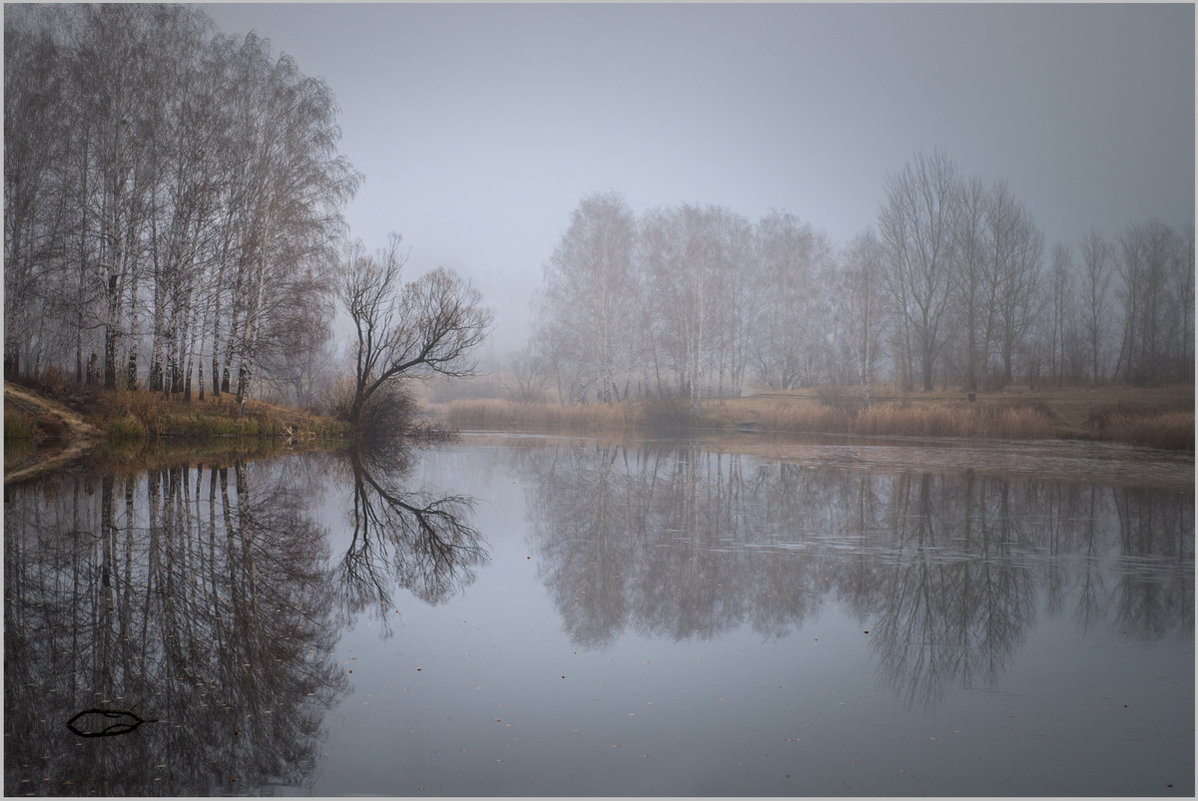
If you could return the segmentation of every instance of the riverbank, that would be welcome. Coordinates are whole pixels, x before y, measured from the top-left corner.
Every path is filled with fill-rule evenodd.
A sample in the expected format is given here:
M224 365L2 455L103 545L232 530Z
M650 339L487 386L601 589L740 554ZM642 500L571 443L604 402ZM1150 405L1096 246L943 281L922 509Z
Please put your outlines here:
M965 393L950 390L904 393L887 386L872 387L867 406L858 388L819 388L705 400L698 420L688 421L684 405L677 402L639 400L587 405L525 404L495 399L454 401L429 408L451 428L480 430L577 431L611 432L641 430L666 432L679 430L756 432L762 434L834 434L1022 440L1076 440L1120 443L1176 451L1194 451L1194 385L1174 385L1149 388L1119 386L1051 388L1010 387L998 392L978 393L972 401Z
M1194 452L1194 389L1191 384L1152 388L1117 387L1041 389L1016 387L993 393L979 393L973 401L960 392L900 393L888 387L873 387L868 408L863 408L859 392L820 388L705 401L698 421L688 421L684 405L670 401L637 401L579 406L518 403L495 399L456 401L428 406L428 414L451 429L573 433L737 433L751 435L833 434L1046 441L1073 440L1120 443L1177 452ZM344 439L349 427L333 418L250 400L245 417L238 417L232 396L188 401L164 400L156 393L67 388L52 393L5 381L4 481L22 480L72 461L102 447L117 457L153 441L191 448L202 442L210 447L263 450Z
M291 445L344 438L348 425L332 418L252 400L247 403L246 414L239 418L233 396L187 401L162 399L159 394L146 391L103 391L93 387L64 388L53 393L5 380L4 387L4 482L21 480L73 461L94 448L105 447L114 452L127 451L150 442L199 443L219 443L222 448L235 441L240 449Z

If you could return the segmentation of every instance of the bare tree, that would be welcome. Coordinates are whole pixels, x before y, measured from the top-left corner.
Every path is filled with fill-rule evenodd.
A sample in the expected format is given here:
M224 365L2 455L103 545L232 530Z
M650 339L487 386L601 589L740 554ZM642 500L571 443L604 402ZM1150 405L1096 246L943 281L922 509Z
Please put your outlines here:
M16 378L31 354L44 297L39 285L46 280L46 267L63 248L62 227L54 218L55 209L62 206L54 200L63 194L59 164L66 160L66 140L56 133L69 123L64 104L57 102L63 91L61 70L55 69L63 55L60 43L56 41L49 27L36 28L17 8L5 9L4 133L4 277L5 375Z
M1008 384L1013 380L1015 358L1043 303L1040 282L1043 240L1029 213L1020 205L1002 180L993 185L987 213L987 229L991 245L992 272L997 290L995 295L996 339L1001 360L1001 384Z
M1168 377L1169 372L1167 340L1172 321L1169 294L1175 290L1169 286L1172 264L1179 251L1175 232L1158 220L1149 223L1129 225L1120 235L1117 267L1122 280L1121 297L1123 304L1123 336L1117 369L1124 380L1137 384L1155 383Z
M629 370L635 330L636 288L632 259L636 228L635 218L623 199L614 193L587 195L572 214L571 223L546 267L543 312L549 326L564 334L563 328L571 330L569 337L576 347L574 358L586 384L594 386L597 399L602 402L618 401L620 392L617 376L626 376Z
M816 355L820 350L827 322L820 313L819 274L831 263L831 247L825 235L790 214L775 212L758 221L754 236L752 306L755 311L752 335L752 355L758 377L770 388L790 389L814 381Z
M751 229L745 219L721 207L686 205L649 211L641 220L638 256L645 288L653 349L666 369L674 373L679 394L688 398L692 414L700 410L703 395L712 391L738 391L749 355L747 318L752 304L749 276Z
M531 342L512 354L508 360L507 377L502 380L503 388L511 399L523 403L542 401L548 380L542 356Z
M833 286L836 305L836 315L843 333L844 345L862 392L862 406L868 407L870 400L870 387L876 377L876 365L879 360L886 323L884 307L883 278L885 263L884 248L871 229L854 238L843 258L843 264L838 274L838 282Z
M951 272L955 250L960 191L955 164L944 151L937 150L930 157L920 153L900 171L886 178L886 200L879 217L880 237L887 247L892 265L890 292L897 312L902 318L918 356L924 390L931 390L937 358L944 344L943 325L951 296Z
M960 196L960 213L956 230L956 268L953 272L953 289L955 297L951 317L958 351L963 350L965 388L970 392L977 391L980 375L987 361L990 345L987 336L992 318L993 283L989 278L990 260L985 228L987 210L990 202L990 192L981 178L974 175L962 185Z
M1172 280L1174 289L1173 298L1176 305L1176 318L1179 322L1174 327L1174 359L1177 369L1175 380L1193 382L1195 375L1195 354L1194 350L1195 334L1195 243L1194 226L1192 222L1184 228L1178 240Z
M6 14L5 221L6 361L14 372L23 358L36 373L40 359L61 367L73 351L76 380L83 380L87 350L88 380L102 372L106 387L135 386L147 360L150 386L189 398L194 369L211 355L213 390L228 389L228 372L238 370L238 400L245 405L264 335L297 301L283 289L301 284L293 279L336 262L329 246L341 230L340 208L360 180L337 150L336 106L327 85L302 75L290 58L272 58L267 42L255 36L220 37L204 13L184 5L86 5L33 7Z
M371 258L359 242L350 247L339 291L340 298L353 323L355 337L351 345L355 366L354 393L346 416L353 426L369 426L380 421L370 419L371 401L380 391L398 379L440 374L457 378L474 374L475 364L467 359L471 350L484 341L492 326L493 312L480 306L481 297L478 291L448 270L440 267L401 287L400 276L407 257L399 252L400 237L393 235L387 248Z
M1090 359L1090 380L1094 383L1100 383L1105 377L1104 362L1110 308L1108 293L1112 274L1111 253L1109 245L1097 230L1091 229L1081 243L1081 254L1083 262L1082 283L1082 310Z
M1047 337L1048 341L1051 378L1059 384L1063 382L1066 372L1067 350L1073 325L1074 296L1072 250L1066 245L1059 243L1052 248L1051 297L1049 309Z
M243 199L247 220L240 246L240 268L246 272L244 316L240 334L240 358L237 398L242 409L248 395L266 310L265 295L270 272L306 261L333 258L326 245L341 228L340 205L353 195L361 178L335 149L341 134L335 120L336 105L328 86L322 81L303 76L289 58L283 57L269 67L245 107L244 125L252 147L248 154ZM250 64L261 61L256 55Z

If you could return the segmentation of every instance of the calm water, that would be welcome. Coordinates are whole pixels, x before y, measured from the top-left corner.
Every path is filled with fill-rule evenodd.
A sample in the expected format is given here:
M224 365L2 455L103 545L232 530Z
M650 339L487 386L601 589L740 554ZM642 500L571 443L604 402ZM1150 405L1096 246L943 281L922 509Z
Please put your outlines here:
M464 436L459 443L386 456L314 455L103 474L81 470L5 489L5 794L116 795L1176 795L1194 795L1194 461L1159 460L1131 450L1055 446L1039 450L807 444L788 463L710 450L697 443L614 444L554 438Z

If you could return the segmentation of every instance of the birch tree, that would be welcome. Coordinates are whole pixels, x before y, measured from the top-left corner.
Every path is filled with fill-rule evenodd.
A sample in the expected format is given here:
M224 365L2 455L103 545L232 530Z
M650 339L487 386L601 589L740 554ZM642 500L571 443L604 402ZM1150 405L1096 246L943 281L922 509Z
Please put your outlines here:
M831 248L825 236L790 213L775 212L760 220L756 227L753 248L754 267L752 356L758 378L772 389L792 389L814 380L814 351L818 349L822 324L818 314L820 274L831 258Z
M326 83L302 75L287 56L265 65L262 54L253 52L253 37L246 37L248 79L256 79L255 90L241 107L239 124L245 150L244 193L239 199L243 213L238 257L243 303L237 341L240 359L237 387L237 403L244 410L254 373L259 337L268 308L264 302L269 273L314 259L333 259L332 243L342 227L339 208L354 193L361 178L336 150L340 134L335 117L335 103Z
M569 356L585 387L594 386L597 400L607 403L620 399L619 377L627 380L635 343L637 303L637 285L632 262L636 231L634 215L619 194L591 194L582 200L571 216L571 223L546 267L542 312L546 325L556 332L554 339L569 347L572 352Z

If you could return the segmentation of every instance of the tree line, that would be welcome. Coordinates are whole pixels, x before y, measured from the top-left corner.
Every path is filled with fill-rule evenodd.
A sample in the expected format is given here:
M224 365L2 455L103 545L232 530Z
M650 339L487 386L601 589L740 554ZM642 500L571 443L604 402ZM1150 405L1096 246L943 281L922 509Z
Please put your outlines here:
M327 273L336 263L334 244L344 232L341 210L361 179L339 152L335 101L326 83L302 74L290 57L272 57L268 43L254 35L217 35L205 14L183 5L87 5L12 9L5 16L5 373L38 376L48 365L109 388L139 386L190 396L194 381L202 398L206 383L214 394L234 392L243 405L260 370L286 376L301 389L328 334Z
M512 367L519 392L531 399L550 387L561 402L610 402L631 396L684 397L694 411L706 395L738 395L749 382L771 389L790 389L824 383L862 386L889 380L908 390L952 383L972 392L1012 384L1124 382L1146 384L1193 380L1194 227L1179 232L1157 221L1129 225L1112 238L1093 230L1076 247L1058 243L1046 254L1042 231L1004 181L963 176L945 151L917 155L886 179L876 224L839 248L823 232L791 214L776 210L755 223L723 207L686 204L634 214L618 192L596 193L583 198L547 264L536 306L539 325Z

